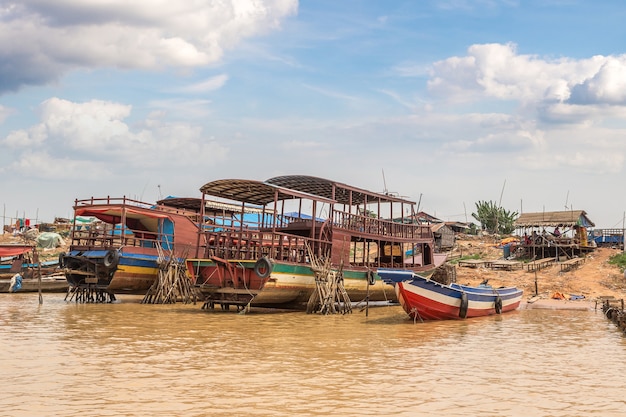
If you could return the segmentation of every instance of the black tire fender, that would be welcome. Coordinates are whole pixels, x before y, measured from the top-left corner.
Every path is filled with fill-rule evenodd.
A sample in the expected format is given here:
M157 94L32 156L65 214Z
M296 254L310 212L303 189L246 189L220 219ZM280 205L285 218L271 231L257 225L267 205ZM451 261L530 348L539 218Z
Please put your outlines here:
M115 250L109 250L105 255L103 259L103 263L105 267L110 268L117 266L117 265L119 261L119 252Z
M462 293L461 296L461 300L459 313L459 317L462 318L466 318L467 316L469 302L467 293Z
M495 311L497 314L501 314L502 312L502 300L500 296L497 296L494 302Z
M255 274L261 278L265 278L269 277L273 269L273 264L270 259L266 257L262 257L257 260L254 266L254 270Z
M371 285L375 285L376 279L374 271L368 270L367 273L368 284Z

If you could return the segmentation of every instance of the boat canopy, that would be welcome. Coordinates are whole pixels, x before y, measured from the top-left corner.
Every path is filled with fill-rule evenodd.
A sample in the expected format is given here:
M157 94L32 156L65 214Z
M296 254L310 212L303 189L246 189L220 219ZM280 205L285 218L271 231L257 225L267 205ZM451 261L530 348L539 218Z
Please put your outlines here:
M0 245L0 257L13 257L17 256L33 251L33 246L25 245Z
M118 207L102 207L98 208L76 208L76 214L83 216L93 216L106 223L113 224L117 224L121 223L122 211L125 211L126 222L127 226L135 229L156 232L158 229L159 219L166 219L170 216L151 210L145 210L127 207L122 208Z

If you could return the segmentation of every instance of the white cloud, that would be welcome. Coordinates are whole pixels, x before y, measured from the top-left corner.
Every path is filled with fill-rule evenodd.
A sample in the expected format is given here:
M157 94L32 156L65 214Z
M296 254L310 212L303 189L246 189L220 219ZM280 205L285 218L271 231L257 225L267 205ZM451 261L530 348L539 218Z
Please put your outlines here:
M176 91L183 93L192 93L197 94L204 93L212 91L217 90L224 86L228 80L228 75L224 74L220 74L200 82L177 89Z
M626 56L623 55L618 57L607 57L601 66L594 75L586 79L581 83L573 86L570 101L575 104L584 104L593 103L619 105L626 105Z
M434 63L428 86L432 93L448 99L462 101L477 101L486 97L495 99L540 102L564 102L571 101L576 104L593 103L624 104L626 97L626 80L626 56L595 56L584 60L562 59L546 59L532 55L518 55L515 44L483 44L470 46L465 57L452 57Z
M52 97L40 105L40 122L26 129L15 130L0 140L1 145L14 150L14 162L4 168L32 176L42 175L66 178L68 170L78 172L89 167L90 172L102 172L117 173L126 172L128 166L145 171L154 171L185 168L210 165L222 161L228 151L220 142L206 135L200 127L188 123L167 121L167 113L157 112L133 129L125 121L131 114L131 105L95 100L83 103L76 103ZM51 164L61 164L67 170L45 172L30 168L44 160Z
M61 0L52 2L41 0L25 0L2 8L0 23L0 62L12 62L11 66L0 66L0 92L15 90L24 85L42 84L56 79L72 68L85 67L92 68L108 66L123 68L197 67L216 62L221 58L224 50L237 44L241 39L279 28L281 20L297 12L298 0L249 0L176 2L161 0L150 0L93 2L88 0Z
M45 151L36 151L32 152L25 152L18 158L7 166L4 170L13 172L18 174L26 178L36 178L44 180L74 180L79 179L82 181L95 180L108 177L112 178L114 174L111 169L113 166L104 161L83 160L58 157L49 154ZM4 169L0 169L1 173Z

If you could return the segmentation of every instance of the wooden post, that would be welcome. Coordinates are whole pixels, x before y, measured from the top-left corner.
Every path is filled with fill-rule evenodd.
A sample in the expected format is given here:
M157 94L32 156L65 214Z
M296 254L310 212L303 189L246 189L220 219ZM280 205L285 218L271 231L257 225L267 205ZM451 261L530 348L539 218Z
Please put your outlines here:
M366 305L366 317L368 317L369 309L370 287L370 281L368 276L367 279L367 286ZM392 258L393 256L393 250L392 252Z
M43 302L42 291L41 287L42 283L41 270L41 265L39 259L39 255L35 246L33 253L34 262L37 264L38 276L38 286L39 304L41 305Z

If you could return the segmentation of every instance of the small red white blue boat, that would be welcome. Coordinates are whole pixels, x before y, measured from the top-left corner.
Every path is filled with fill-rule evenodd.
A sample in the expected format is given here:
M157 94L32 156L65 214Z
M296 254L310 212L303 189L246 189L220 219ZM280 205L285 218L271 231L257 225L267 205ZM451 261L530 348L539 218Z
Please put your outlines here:
M485 283L476 287L462 285L454 283L445 285L419 275L412 271L395 269L387 269L381 268L376 271L383 281L395 285L396 292L399 301L406 313L415 320L430 320L461 319L499 314L515 310L519 307L523 294L523 290L513 287L505 287L495 288Z

